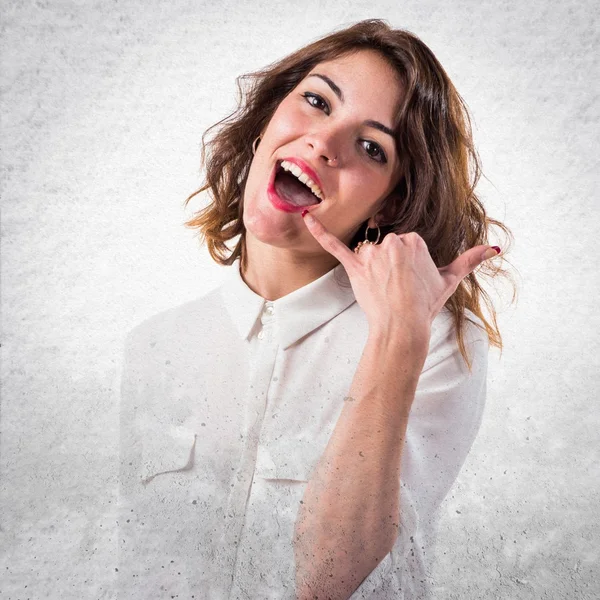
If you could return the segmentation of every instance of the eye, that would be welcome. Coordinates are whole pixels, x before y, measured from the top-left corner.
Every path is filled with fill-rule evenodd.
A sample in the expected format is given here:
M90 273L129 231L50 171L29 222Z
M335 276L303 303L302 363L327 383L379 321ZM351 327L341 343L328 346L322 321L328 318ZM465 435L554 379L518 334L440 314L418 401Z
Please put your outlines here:
M306 100L310 105L316 108L320 108L319 104L320 102L325 109L325 114L329 114L330 111L329 106L323 98L316 94L310 92L306 92L301 94Z
M370 150L366 150L368 156L374 160L383 164L387 163L387 158L384 151L379 145L374 142L367 140L361 140L361 143L371 146Z
M376 143L369 140L360 140L361 143L365 143L371 147L371 149L366 151L369 157L376 162L383 164L387 164L387 158L382 148ZM330 115L330 108L327 102L319 95L311 92L306 92L300 95L305 98L310 105L320 110L324 110L325 114Z

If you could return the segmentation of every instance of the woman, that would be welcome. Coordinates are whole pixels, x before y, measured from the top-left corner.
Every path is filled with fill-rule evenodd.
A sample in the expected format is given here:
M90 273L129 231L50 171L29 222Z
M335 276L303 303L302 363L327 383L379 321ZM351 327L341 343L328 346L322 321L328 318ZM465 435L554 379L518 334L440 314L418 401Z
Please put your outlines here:
M503 224L488 218L474 191L479 171L463 103L438 61L416 36L371 19L322 38L257 74L239 109L211 140L209 158L202 149L208 183L196 193L209 190L212 202L187 224L205 236L211 257L229 268L224 284L202 298L156 315L133 329L127 337L122 373L120 541L120 591L127 597L264 598L427 598L437 510L463 465L480 425L485 397L488 345L502 346L499 332L481 314L479 276L500 249L486 244L488 226ZM225 242L240 235L233 252ZM376 230L376 241L368 240L368 227Z

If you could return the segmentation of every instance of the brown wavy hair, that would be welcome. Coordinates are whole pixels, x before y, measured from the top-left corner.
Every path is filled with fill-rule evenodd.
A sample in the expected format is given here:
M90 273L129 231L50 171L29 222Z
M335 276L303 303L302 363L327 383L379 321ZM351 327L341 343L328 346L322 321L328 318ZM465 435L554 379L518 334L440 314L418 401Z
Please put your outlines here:
M463 280L446 304L453 316L459 349L470 370L471 366L464 341L465 309L472 311L483 323L491 345L503 349L495 311L488 295L479 282L479 277L511 276L497 264L504 259L512 234L504 224L489 217L475 192L475 188L482 173L480 160L473 143L470 117L466 105L432 51L414 34L405 30L392 28L382 19L369 19L329 34L263 69L237 77L238 108L230 115L209 128L202 137L201 163L207 173L204 185L185 200L185 207L195 195L208 190L211 202L186 222L185 226L197 229L199 236L205 240L211 257L220 265L232 265L237 258L241 258L242 270L246 269L245 230L242 217L244 189L253 155L252 143L266 127L279 104L317 64L364 49L376 50L393 66L400 77L404 91L395 132L402 173L399 183L382 210L395 216L390 223L381 224L381 240L389 233L417 232L425 241L434 262L438 268L449 264L463 252L476 245L488 244L488 230L492 225L500 228L506 237L502 259L487 261ZM365 235L367 220L358 229L349 246L352 250ZM239 234L240 238L232 251L225 243ZM491 315L489 322L482 312L482 299ZM216 127L218 132L207 142L205 138Z

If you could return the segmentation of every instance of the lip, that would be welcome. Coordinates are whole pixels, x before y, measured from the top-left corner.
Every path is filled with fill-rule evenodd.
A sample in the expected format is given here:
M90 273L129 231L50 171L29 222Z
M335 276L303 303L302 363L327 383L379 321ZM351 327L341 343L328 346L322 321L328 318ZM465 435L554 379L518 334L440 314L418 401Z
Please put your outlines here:
M301 212L305 209L311 210L318 207L320 203L318 204L307 206L298 206L291 204L279 197L275 190L274 183L277 168L281 161L282 160L289 160L296 164L295 159L293 160L287 159L281 159L276 162L273 168L267 189L267 194L271 202L276 208L285 212L294 213ZM303 168L302 165L298 164L299 168ZM307 170L307 174L312 177ZM318 182L315 178L314 182Z

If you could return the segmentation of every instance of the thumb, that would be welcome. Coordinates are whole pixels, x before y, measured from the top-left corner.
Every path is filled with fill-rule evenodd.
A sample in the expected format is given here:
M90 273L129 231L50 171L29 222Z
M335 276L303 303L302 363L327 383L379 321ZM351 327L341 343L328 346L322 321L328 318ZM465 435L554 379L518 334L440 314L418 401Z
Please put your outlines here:
M478 245L466 251L458 257L449 265L439 270L455 277L460 281L486 260L497 256L502 250L497 246Z

